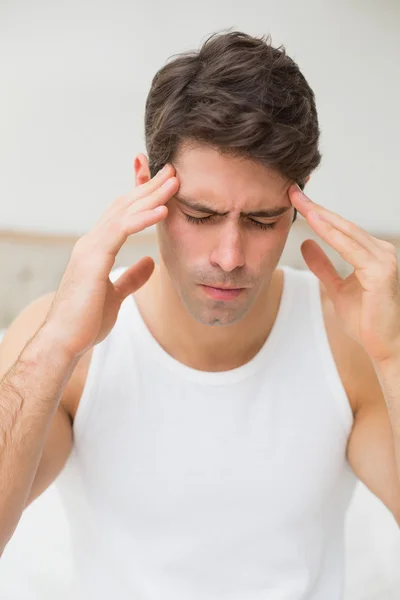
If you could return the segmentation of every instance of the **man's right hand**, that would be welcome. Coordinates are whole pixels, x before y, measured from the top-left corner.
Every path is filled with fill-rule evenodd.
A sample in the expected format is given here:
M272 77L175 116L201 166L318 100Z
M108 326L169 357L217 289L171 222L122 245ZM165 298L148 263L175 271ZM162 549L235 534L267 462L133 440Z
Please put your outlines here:
M150 277L154 268L153 258L146 256L128 269L112 284L109 277L119 251L129 236L161 221L167 216L168 210L165 204L178 191L179 183L172 165L168 164L149 181L137 187L133 192L123 196L114 201L91 230L77 241L73 249L71 257L49 311L43 327L51 332L72 358L78 358L95 345L105 339L115 324L120 307L124 299L142 286Z

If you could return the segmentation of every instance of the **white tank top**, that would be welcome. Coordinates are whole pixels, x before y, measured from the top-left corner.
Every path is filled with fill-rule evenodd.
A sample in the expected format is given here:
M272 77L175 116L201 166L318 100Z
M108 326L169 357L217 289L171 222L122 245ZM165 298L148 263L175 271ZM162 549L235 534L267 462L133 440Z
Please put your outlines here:
M132 295L123 302L116 325L106 339L95 347L83 395L74 422L74 446L64 469L56 481L69 518L75 566L74 600L322 600L341 600L344 588L344 519L356 480L346 460L346 445L354 418L333 358L324 325L317 278L311 272L285 267L282 299L273 329L258 354L244 366L223 372L203 372L184 365L165 352L146 327ZM114 269L111 278L115 280L124 269Z

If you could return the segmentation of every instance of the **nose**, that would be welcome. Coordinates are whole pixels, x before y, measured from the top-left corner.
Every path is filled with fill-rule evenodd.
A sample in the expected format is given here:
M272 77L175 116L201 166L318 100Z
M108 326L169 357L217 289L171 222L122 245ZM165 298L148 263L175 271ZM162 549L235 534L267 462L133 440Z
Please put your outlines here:
M245 266L245 257L244 246L240 230L238 225L234 223L227 223L217 232L218 238L211 255L211 263L215 266L220 267L223 271L230 272L239 267Z

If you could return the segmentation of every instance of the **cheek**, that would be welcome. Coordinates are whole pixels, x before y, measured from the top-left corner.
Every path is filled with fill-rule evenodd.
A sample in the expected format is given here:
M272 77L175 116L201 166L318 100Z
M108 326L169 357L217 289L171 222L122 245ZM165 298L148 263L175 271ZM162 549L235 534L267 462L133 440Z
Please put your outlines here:
M164 221L166 235L170 243L187 257L189 255L203 254L207 247L212 241L212 230L208 227L201 224L199 225L189 223L182 214L177 210L173 210Z
M265 231L258 231L249 236L247 241L246 260L249 266L253 265L258 268L268 267L276 265L280 258L286 243L287 238L290 230L287 226L279 225L274 229Z
M191 255L196 254L198 248L196 241L197 236L189 229L188 224L182 222L178 215L172 213L168 215L166 219L157 225L159 246L164 262L186 262Z

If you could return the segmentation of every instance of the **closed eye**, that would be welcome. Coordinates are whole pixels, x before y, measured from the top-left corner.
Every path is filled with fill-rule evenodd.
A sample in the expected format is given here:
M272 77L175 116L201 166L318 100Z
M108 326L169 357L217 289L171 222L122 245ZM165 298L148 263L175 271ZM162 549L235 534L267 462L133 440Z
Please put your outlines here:
M251 225L259 228L263 230L274 229L278 221L271 223L263 223L250 218L248 220ZM199 218L193 217L185 213L183 213L188 222L196 224L200 224L205 223L211 219L212 219L213 215L207 217L203 217Z

